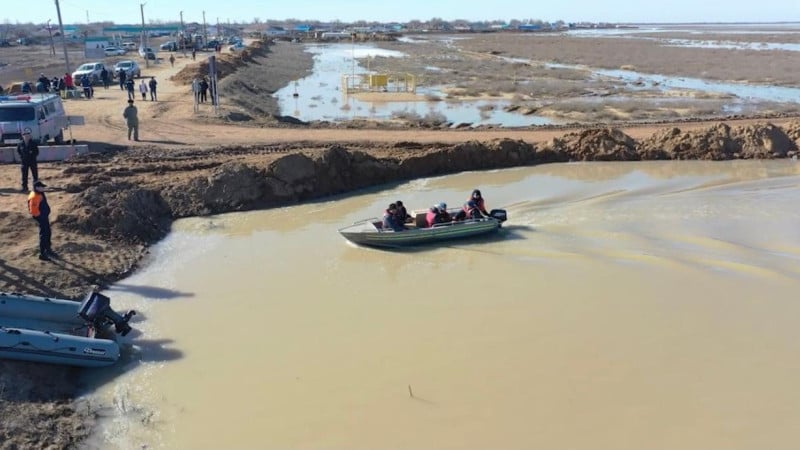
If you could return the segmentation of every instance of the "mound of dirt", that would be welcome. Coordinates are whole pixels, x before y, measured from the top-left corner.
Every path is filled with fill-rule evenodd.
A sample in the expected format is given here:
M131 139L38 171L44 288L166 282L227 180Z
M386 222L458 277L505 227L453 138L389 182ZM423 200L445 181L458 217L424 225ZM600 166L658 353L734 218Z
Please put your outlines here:
M203 215L251 209L261 200L264 193L265 181L264 174L256 169L239 162L229 162L213 169L209 175L196 177L185 183L168 187L162 193L164 199L174 217L183 217Z
M641 142L638 148L642 159L669 159L686 160L695 159L718 160L762 158L767 159L785 157L791 152L797 150L797 145L789 135L781 128L771 124L762 124L733 128L726 124L720 123L707 128L683 132L677 128L668 129L657 133Z
M784 130L770 123L734 128L734 133L738 149L739 157L746 159L763 159L782 158L786 157L789 152L797 150L795 142L787 134Z
M632 138L616 128L604 128L602 129L589 129L574 133L570 133L560 138L555 138L543 147L554 155L565 154L572 160L585 161L635 161L641 159L636 149L636 141Z
M235 53L219 54L215 54L216 64L217 78L221 79L233 73L240 67L252 62L254 57L266 56L269 52L269 41L259 40L251 44L245 49ZM201 79L208 76L209 72L209 61L201 52L198 64L189 64L169 79L175 83L189 85L194 78Z
M101 236L130 243L150 243L162 238L168 232L171 212L159 193L127 182L111 182L86 189L70 200L65 209L70 212L59 214L58 223L66 229L88 234L96 233Z

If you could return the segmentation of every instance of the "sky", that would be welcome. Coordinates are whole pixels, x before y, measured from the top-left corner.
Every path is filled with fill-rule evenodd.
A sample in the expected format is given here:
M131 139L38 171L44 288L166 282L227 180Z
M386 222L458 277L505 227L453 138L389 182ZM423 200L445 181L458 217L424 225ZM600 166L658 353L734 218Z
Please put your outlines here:
M185 22L202 22L204 10L206 22L251 22L256 18L267 20L299 19L349 22L359 20L387 22L405 22L416 19L424 21L432 18L478 20L540 19L545 21L639 23L720 22L770 22L783 21L800 22L800 0L663 0L659 2L636 0L352 0L201 0L117 0L107 1L57 0L60 5L63 24L80 24L97 21L111 21L117 24L141 23L140 4L144 3L145 20L178 21L182 10ZM40 0L34 8L3 8L2 16L10 23L44 23L49 19L54 23L58 23L55 2Z

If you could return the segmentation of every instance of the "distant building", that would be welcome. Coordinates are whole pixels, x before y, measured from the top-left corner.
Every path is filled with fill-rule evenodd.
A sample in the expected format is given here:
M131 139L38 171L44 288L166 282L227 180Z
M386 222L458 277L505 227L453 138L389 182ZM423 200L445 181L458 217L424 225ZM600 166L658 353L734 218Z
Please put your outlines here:
M520 24L522 25L518 25L517 30L525 32L542 31L543 29L542 25L538 24Z

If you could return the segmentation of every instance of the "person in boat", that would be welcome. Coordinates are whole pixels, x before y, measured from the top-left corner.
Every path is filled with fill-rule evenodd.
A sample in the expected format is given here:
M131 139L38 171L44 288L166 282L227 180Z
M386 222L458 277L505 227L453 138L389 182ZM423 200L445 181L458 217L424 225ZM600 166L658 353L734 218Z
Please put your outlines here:
M390 229L397 232L402 231L406 228L405 227L402 222L399 221L397 217L398 209L396 203L391 203L388 208L384 211L383 220L383 229Z
M408 214L407 210L402 202L398 200L395 202L397 209L396 217L399 224L403 224L408 223L413 221L413 218Z
M474 189L461 210L454 216L454 220L459 221L467 219L478 219L482 217L490 217L490 214L486 210L484 200L479 189Z
M480 219L484 217L484 215L474 200L469 200L465 205L463 210L460 212L463 212L466 219Z
M450 215L447 211L447 207L446 203L440 201L440 203L431 207L426 215L426 222L428 227L433 227L435 224L448 223L452 221L452 217Z
M479 189L474 189L471 194L470 198L469 198L467 203L471 201L475 202L476 206L482 215L487 216L491 215L487 212L485 205L484 199ZM465 209L466 211L466 204Z

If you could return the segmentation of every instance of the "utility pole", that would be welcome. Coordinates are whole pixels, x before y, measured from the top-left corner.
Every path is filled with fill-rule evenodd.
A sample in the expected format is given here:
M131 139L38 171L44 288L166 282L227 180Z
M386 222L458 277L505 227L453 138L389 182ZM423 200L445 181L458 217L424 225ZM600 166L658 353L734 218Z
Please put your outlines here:
M86 12L86 20L87 26L90 22L89 17L89 10L84 11Z
M66 73L71 73L70 65L68 56L67 45L60 11L59 0L54 0L57 9L57 13L59 25L59 29L61 34L61 39L63 47L66 69Z
M216 22L216 35L218 38L223 35L224 35L220 30L220 26L219 17L217 17Z
M202 11L203 19L203 47L204 49L207 44L208 40L207 31L206 19L205 15L205 11Z
M50 23L51 19L47 19L47 27L49 35L49 37L51 45L51 56L55 56L56 54L52 32L51 26Z
M184 23L183 18L183 11L180 11L181 37L182 35L181 44L184 57L186 57L186 35Z
M146 3L140 3L141 18L142 26L141 45L142 51L144 54L146 68L149 68L149 64L148 53L146 49L147 48L146 43L146 35L145 22L143 8Z

